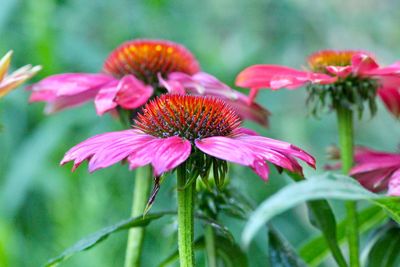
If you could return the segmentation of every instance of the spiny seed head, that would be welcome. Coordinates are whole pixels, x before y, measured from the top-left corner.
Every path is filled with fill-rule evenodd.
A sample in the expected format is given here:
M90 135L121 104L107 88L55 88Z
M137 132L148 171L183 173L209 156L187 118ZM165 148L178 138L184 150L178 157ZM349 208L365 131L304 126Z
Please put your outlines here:
M362 51L342 50L344 51L327 50L323 50L317 52L310 55L308 59L308 64L312 71L323 73L327 73L326 68L328 66L347 66L351 65L351 60L354 54L361 52Z
M157 75L161 74L165 79L170 72L182 72L191 75L199 71L200 70L198 62L192 54L183 46L169 41L159 40L133 40L124 43L111 52L104 64L104 71L118 78L130 74L150 85L158 85L158 80Z
M148 134L158 137L165 138L173 136L179 136L193 142L194 140L213 136L227 136L231 134L233 130L240 126L240 120L236 113L224 102L218 98L186 95L162 95L147 103L135 121L136 127Z

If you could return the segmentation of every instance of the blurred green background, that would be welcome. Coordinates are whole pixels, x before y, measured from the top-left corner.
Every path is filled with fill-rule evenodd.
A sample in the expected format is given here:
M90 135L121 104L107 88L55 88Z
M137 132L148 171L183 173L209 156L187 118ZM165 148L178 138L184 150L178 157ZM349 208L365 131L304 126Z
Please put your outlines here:
M135 38L163 38L184 44L197 56L203 69L231 85L240 70L254 63L273 63L298 67L305 66L305 57L316 50L327 48L347 48L368 50L376 54L382 65L400 59L400 2L372 0L309 1L301 0L264 1L258 0L183 1L151 0L147 1L109 0L88 1L74 0L0 0L0 55L14 49L13 68L29 63L43 65L43 69L34 81L52 74L66 72L98 72L108 53L123 41ZM121 128L120 124L109 116L97 117L91 104L49 116L43 114L43 104L27 104L28 92L20 88L0 101L0 121L3 126L0 133L0 266L39 266L81 238L103 227L129 217L134 174L125 166L115 166L89 175L85 167L71 174L69 166L59 167L60 160L67 149L92 135ZM319 119L308 117L305 103L305 90L272 92L264 90L259 94L258 101L273 113L270 130L263 129L251 123L245 123L264 135L289 141L313 153L318 159L318 173L326 162L325 147L337 143L334 115L328 114ZM356 125L357 143L388 151L396 150L399 142L400 126L380 104L378 114L373 120L366 116ZM93 249L76 255L61 266L123 266L127 232L120 232ZM176 249L175 226L173 218L166 218L151 224L145 241L144 266L154 266ZM257 204L290 181L274 172L267 184L263 182L247 169L235 166L232 183ZM296 247L316 233L307 222L304 206L275 218L273 223ZM174 187L175 181L171 177L164 184L152 210L173 209L175 204ZM250 266L267 266L265 237L260 235L250 248ZM244 222L223 217L223 221L233 232L238 242ZM338 216L341 216L341 206L336 204ZM313 170L306 168L306 174L312 174ZM202 256L199 252L198 259L202 263ZM201 232L200 223L196 231Z

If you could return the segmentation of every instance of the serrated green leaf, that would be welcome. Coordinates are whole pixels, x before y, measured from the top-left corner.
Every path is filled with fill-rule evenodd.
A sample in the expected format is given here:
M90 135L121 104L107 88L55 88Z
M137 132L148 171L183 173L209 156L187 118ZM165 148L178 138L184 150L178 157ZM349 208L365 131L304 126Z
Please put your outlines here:
M288 241L282 237L279 233L270 226L268 235L269 239L269 257L270 265L274 267L306 267L306 264L302 261Z
M323 235L319 235L309 241L300 248L299 253L302 258L308 265L313 266L318 266L325 258L329 253L329 248ZM380 224L387 218L386 214L384 210L377 206L372 206L365 209L358 213L359 230L361 234L362 233L366 232ZM339 244L346 242L346 227L347 221L343 220L338 224L337 229L337 239Z
M398 222L400 222L400 204L398 198L390 198L375 194L365 189L354 179L350 177L342 175L330 173L312 177L307 180L288 185L265 201L254 211L245 227L242 237L243 244L247 246L259 229L260 229L271 219L277 215L302 203L313 200L322 199L360 200L367 200L375 204L380 206L386 210L390 216Z

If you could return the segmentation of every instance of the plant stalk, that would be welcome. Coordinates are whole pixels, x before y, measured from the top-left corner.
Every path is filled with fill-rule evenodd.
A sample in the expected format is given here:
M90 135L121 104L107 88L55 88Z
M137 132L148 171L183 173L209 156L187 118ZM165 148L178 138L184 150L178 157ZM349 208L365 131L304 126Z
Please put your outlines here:
M131 217L136 217L142 215L146 206L148 200L152 178L152 173L150 165L136 169L136 173L135 182L133 193L133 199L132 204ZM145 228L143 227L130 228L129 232L127 245L125 257L125 267L139 267L140 265L141 255L143 244L145 232Z
M215 241L215 235L213 227L209 225L206 225L205 228L205 242L207 257L207 266L210 267L217 267L217 259Z
M194 248L194 198L196 182L192 182L190 185L186 185L187 180L186 169L186 164L184 163L177 169L177 189L178 211L178 247L179 251L180 267L195 267Z
M353 115L351 110L342 107L338 107L337 110L338 127L339 135L339 142L341 154L342 172L347 175L353 165L353 156L354 146L353 141L354 137L353 128ZM360 267L359 254L359 238L358 231L357 208L355 201L347 201L345 205L346 207L347 219L347 233L349 250L350 262L351 267Z

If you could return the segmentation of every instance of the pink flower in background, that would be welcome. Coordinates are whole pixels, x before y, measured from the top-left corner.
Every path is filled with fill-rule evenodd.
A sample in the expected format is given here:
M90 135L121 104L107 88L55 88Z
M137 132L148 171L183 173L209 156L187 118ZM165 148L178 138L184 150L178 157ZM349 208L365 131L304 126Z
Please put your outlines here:
M350 170L350 175L357 179L365 188L374 192L379 192L387 189L389 195L400 196L400 153L390 153L373 150L365 147L356 147L354 156L355 166ZM340 168L340 164L333 166L328 166L328 169L335 169Z
M184 95L163 95L147 103L137 118L134 129L97 135L75 146L67 152L61 164L74 160L74 169L84 161L88 159L90 172L110 166L121 161L127 161L131 169L150 164L154 169L154 176L159 176L166 172L171 171L194 155L197 164L200 154L207 157L235 163L251 167L262 179L267 180L269 172L268 161L280 167L302 175L302 168L295 158L305 161L309 165L315 168L315 161L313 157L299 148L288 143L260 136L250 130L239 127L240 119L228 104L218 98Z
M9 51L4 57L0 59L0 98L4 97L8 93L36 74L42 68L39 66L35 66L27 65L20 68L9 74L6 73L9 69L12 55L12 51Z
M235 109L242 118L252 120L263 125L267 125L269 112L265 109L249 100L246 96L233 90L214 77L201 71L198 63L194 56L183 46L169 41L157 40L133 40L125 43L113 50L104 63L103 72L99 73L68 73L55 75L44 79L30 88L32 94L30 98L30 102L42 101L46 102L46 112L50 113L79 105L94 99L96 110L99 115L113 111L118 108L132 110L140 107L153 97L164 93L179 94L211 95L219 97L233 104Z
M321 85L328 85L346 81L340 85L346 86L346 82L353 82L348 86L369 87L377 87L377 92L389 111L398 118L400 118L400 61L385 67L380 67L371 54L361 51L341 51L325 50L313 54L308 58L308 63L311 70L298 70L287 67L274 65L255 65L247 68L240 73L236 79L236 85L242 87L251 88L251 98L254 99L257 93L260 88L269 88L276 90L281 88L294 89L310 84Z

